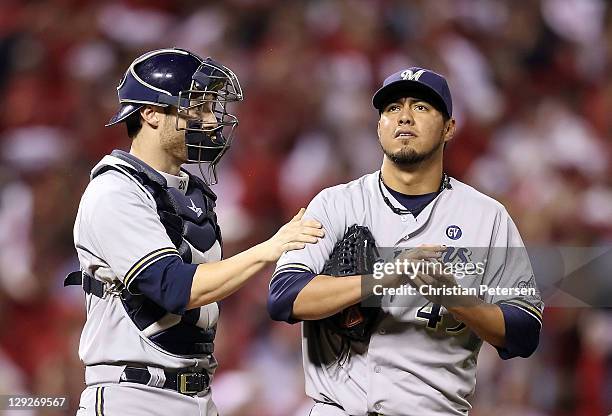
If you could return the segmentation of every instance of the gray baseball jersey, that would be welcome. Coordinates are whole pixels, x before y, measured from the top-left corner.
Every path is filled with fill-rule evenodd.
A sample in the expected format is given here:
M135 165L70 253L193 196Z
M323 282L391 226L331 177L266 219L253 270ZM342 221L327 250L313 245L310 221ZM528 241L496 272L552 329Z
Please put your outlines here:
M156 261L171 256L180 256L160 220L153 197L131 174L121 172L130 165L119 158L108 155L92 171L92 179L82 197L74 228L74 238L81 269L102 282L112 291L120 283L129 289L140 273ZM87 319L80 338L79 355L86 366L86 384L91 387L83 393L81 406L95 407L94 402L99 399L91 390L99 389L103 383L119 383L124 367L120 363L137 363L149 368L153 374L161 368L171 369L188 368L205 369L212 375L218 363L212 354L190 356L170 353L150 340L152 336L180 322L181 316L169 313L143 330L139 330L124 307L120 296L110 294L102 298L88 294L86 298ZM207 403L198 405L193 398L163 389L144 386L132 386L135 390L131 393L121 393L121 384L106 390L115 392L117 398L137 395L143 399L142 414L152 414L152 409L160 405L153 397L165 398L166 404L162 406L167 415L173 410L167 399L172 398L181 403L176 409L192 409L192 414L216 415L208 393L199 399ZM210 328L216 324L219 314L218 304L214 303L201 307L196 325L201 328ZM194 263L221 260L220 244L216 242L209 250L203 253L190 246ZM187 189L188 176L182 172L180 176L163 175L169 186L183 191ZM101 169L110 165L120 170L109 170L95 177ZM152 376L151 385L163 385L164 379L156 381ZM150 410L144 404L148 399ZM111 405L107 397L106 404Z
M302 343L307 395L317 401L337 403L350 415L364 415L368 412L376 412L386 415L465 415L471 407L468 400L475 388L476 362L482 341L444 309L430 303L418 293L411 296L384 295L382 317L367 346L352 345L348 360L338 363L333 360L340 346L340 337L329 332L316 321L305 321L302 327ZM380 173L374 172L349 183L326 189L315 197L306 209L305 218L313 218L321 222L327 235L315 245L308 245L302 250L287 252L280 258L275 273L307 271L320 273L335 244L352 224L365 225L370 229L379 247L413 247L423 244L443 244L449 247L447 254L459 261L485 264L484 273L457 280L462 287L515 288L533 284L533 272L517 228L501 204L455 179L449 180L452 188L443 190L416 218L409 214L397 215L385 204L378 182ZM538 293L526 297L487 291L480 297L490 303L506 302L531 314L541 324L543 305ZM401 206L387 190L381 190L395 206Z

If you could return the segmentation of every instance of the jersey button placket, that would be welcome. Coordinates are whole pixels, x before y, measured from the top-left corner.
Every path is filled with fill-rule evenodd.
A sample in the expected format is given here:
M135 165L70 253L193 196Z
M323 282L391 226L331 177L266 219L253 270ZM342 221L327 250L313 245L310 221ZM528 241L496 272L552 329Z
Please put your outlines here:
M376 372L374 373L380 374L382 370L380 366L375 366L374 371Z

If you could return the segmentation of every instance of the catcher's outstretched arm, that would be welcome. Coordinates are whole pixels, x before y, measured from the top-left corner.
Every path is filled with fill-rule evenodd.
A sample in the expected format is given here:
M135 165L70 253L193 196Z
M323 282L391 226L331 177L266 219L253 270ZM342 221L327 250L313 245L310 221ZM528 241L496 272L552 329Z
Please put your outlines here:
M305 209L301 209L293 219L282 227L272 238L232 257L224 260L212 263L205 263L198 265L192 282L190 298L187 309L205 305L223 299L236 291L266 265L277 260L284 251L304 248L308 244L317 243L324 233L319 222L312 220L302 220Z

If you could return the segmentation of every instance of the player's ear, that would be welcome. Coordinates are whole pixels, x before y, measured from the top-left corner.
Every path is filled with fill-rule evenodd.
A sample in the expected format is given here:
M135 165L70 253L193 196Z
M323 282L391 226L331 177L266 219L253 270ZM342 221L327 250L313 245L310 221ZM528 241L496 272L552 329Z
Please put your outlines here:
M454 136L456 129L456 123L454 118L450 118L449 120L444 123L443 134L443 138L445 143L451 141Z
M161 122L160 118L159 113L155 107L149 105L145 105L140 109L140 113L143 120L143 123L147 124L153 128L158 128Z

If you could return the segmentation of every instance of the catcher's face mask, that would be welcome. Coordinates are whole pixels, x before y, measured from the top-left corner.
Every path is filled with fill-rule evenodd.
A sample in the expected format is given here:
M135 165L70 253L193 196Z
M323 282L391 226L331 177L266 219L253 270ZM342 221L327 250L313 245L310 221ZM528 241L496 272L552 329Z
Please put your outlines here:
M124 75L117 88L117 92L121 107L106 125L110 126L124 121L143 106L149 104L164 107L176 107L178 115L176 125L177 130L186 132L187 163L198 163L204 179L211 183L217 183L215 168L220 159L230 146L238 122L237 117L228 111L227 104L243 99L242 89L236 76L231 70L210 58L204 59L188 51L177 48L161 49L148 52L134 60ZM206 176L202 170L202 162L209 164Z
M237 117L228 111L228 104L243 99L242 91L236 75L226 67L214 61L208 57L193 75L191 89L179 92L177 107L179 116L187 120L185 127L181 127L177 117L176 130L186 130L187 163L198 163L202 171L201 162L208 163L207 174L201 173L207 181L212 184L217 183L216 165L231 145L238 121ZM212 122L209 116L212 112L216 121Z

